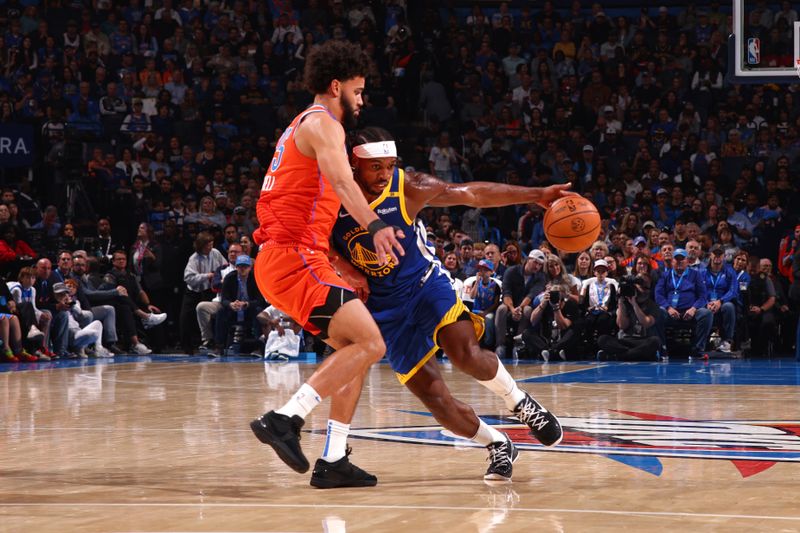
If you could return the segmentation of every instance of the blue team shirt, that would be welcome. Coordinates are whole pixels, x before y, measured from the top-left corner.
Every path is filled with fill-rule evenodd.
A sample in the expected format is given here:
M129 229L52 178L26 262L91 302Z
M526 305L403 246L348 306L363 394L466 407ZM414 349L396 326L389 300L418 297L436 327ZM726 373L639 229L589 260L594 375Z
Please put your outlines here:
M739 286L736 273L730 265L723 265L723 268L716 274L709 269L702 271L705 275L705 280L708 298L709 301L718 300L724 303L737 301L739 296Z
M686 268L681 276L672 269L668 269L659 279L655 290L656 304L665 309L672 307L682 312L692 307L699 309L705 307L708 301L705 279L705 272L696 269Z

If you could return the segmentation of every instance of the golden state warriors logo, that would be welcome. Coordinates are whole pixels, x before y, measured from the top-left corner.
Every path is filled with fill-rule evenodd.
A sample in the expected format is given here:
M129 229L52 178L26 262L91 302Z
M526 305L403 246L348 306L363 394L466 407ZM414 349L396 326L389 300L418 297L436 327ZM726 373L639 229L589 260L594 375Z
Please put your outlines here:
M366 242L371 242L367 230L358 227L344 234L343 239L347 244L348 251L350 256L351 262L367 275L373 277L383 277L389 275L396 266L393 260L387 255L387 263L383 265L379 264L377 253L364 244ZM367 237L365 240L361 237Z

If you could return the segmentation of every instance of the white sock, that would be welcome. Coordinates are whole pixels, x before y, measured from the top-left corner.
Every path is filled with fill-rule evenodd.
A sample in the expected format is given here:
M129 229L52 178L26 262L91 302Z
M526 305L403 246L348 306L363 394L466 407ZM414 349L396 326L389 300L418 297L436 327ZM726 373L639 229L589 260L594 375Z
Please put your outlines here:
M346 456L346 445L347 437L349 433L350 425L329 419L327 426L327 437L323 453L321 458L330 463L337 461Z
M478 381L478 383L485 387L503 399L506 406L509 410L513 410L520 401L525 398L525 393L519 387L502 363L498 360L498 367L496 375L493 379L486 381Z
M479 427L477 432L470 440L487 447L490 443L498 442L505 442L506 436L494 428L486 424L483 420L479 419Z
M309 385L305 383L300 388L284 406L276 410L276 413L290 417L296 415L304 419L322 400L317 392Z

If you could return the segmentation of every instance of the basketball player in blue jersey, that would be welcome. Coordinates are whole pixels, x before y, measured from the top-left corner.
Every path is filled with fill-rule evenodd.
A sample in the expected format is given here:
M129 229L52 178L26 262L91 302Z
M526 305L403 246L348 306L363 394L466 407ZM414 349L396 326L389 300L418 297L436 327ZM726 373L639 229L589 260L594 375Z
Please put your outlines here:
M509 480L512 474L512 464L519 454L510 439L478 418L472 408L454 398L444 382L434 355L441 347L455 366L503 399L507 408L530 429L533 435L545 446L554 446L561 441L563 433L558 419L518 386L494 353L480 347L478 341L484 330L483 319L469 311L457 296L449 276L436 257L421 222L414 223L418 213L426 205L441 207L459 205L488 208L516 204L536 203L546 208L556 199L569 194L567 184L543 188L531 188L484 182L449 184L424 173L406 172L396 167L397 158L396 147L389 133L379 128L367 128L354 136L351 161L355 179L373 209L386 224L402 229L404 236L400 241L405 253L398 261L381 264L369 245L369 234L344 209L340 211L332 236L333 244L340 257L333 257L334 265L356 289L368 294L366 304L380 329L387 347L386 356L399 378L426 406L441 425L456 434L487 447L490 453L490 465L484 477L488 480Z

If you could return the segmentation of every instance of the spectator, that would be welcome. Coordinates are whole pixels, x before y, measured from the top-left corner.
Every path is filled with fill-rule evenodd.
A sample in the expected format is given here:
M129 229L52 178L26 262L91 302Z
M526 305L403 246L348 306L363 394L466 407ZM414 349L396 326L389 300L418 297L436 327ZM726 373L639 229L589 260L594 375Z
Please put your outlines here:
M89 357L85 349L93 344L95 348L92 353L99 358L113 357L113 354L104 348L101 342L103 335L103 324L98 320L94 320L91 312L82 309L79 301L76 297L79 286L78 282L72 278L65 283L55 283L53 290L58 302L68 306L69 318L68 332L69 336L68 346L70 350L81 358Z
M200 232L196 238L194 244L195 251L189 259L184 271L183 277L186 287L182 303L180 319L181 347L189 354L193 353L195 344L194 337L198 332L196 316L196 309L199 302L212 300L214 295L210 288L216 269L226 263L221 253L213 247L213 238L208 232Z
M74 358L76 354L68 353L68 306L56 300L53 291L53 285L59 282L59 278L52 275L52 264L48 258L42 258L37 261L35 269L36 278L34 283L35 291L35 307L50 314L50 334L49 339L52 343L52 351L55 357L64 358Z
M532 302L534 307L530 316L529 326L523 331L522 336L527 351L541 356L545 363L549 362L551 353L558 354L561 360L567 360L568 357L577 355L575 351L579 341L579 324L580 310L577 303L571 299L562 299L562 295L569 291L569 287L556 284L546 285L545 290L536 296Z
M37 256L36 252L24 241L19 239L17 235L17 229L13 224L7 223L0 226L0 235L2 235L2 239L0 239L0 268L4 272L10 273L17 271L23 266L30 265Z
M575 265L573 273L573 276L582 282L592 277L592 260L589 252L586 251L579 253L575 261Z
M528 255L524 264L515 265L506 271L503 278L502 291L502 304L498 307L495 318L495 328L497 336L497 342L496 353L501 359L505 356L509 319L515 323L528 324L532 310L531 303L545 286L545 275L542 270L546 262L546 255L540 250L533 250ZM568 286L565 290L565 295L569 290Z
M651 361L658 358L661 341L656 331L656 322L660 313L659 308L650 296L651 288L649 277L637 275L633 280L635 294L631 296L621 296L618 301L616 313L616 324L620 331L619 337L608 335L601 335L597 341L600 350L597 355L598 360L615 360L630 361L634 360Z
M256 286L255 277L252 272L252 258L241 253L235 260L235 271L227 274L223 281L221 296L222 314L217 317L222 323L220 330L223 334L223 343L232 325L241 327L245 338L259 335L260 328L256 319L257 315L267 307L263 297ZM233 345L227 351L236 355L239 347Z
M214 200L209 194L202 197L200 204L200 210L194 214L190 214L185 217L185 222L190 223L197 223L202 231L219 231L226 225L226 219L224 214L217 210L216 204Z
M671 326L683 323L693 325L692 350L695 355L703 352L710 335L713 322L713 316L710 310L705 307L708 303L706 285L701 271L688 268L686 250L679 248L673 252L672 269L660 278L655 292L656 302L666 315L666 325Z
M746 352L748 356L757 355L767 355L767 343L774 338L776 323L775 308L777 299L775 286L768 274L759 268L759 272L753 276L748 285L746 293L746 303L747 307L746 320L747 333L751 340L749 348ZM771 266L767 260L764 270L768 270Z
M607 261L601 259L594 262L593 267L594 277L588 279L581 284L580 301L584 315L583 320L585 326L583 330L585 339L594 339L599 335L612 333L614 326L613 312L618 298L619 286L616 279L607 279L608 267Z
M30 267L24 267L19 271L18 282L7 282L7 286L16 305L17 313L20 318L21 333L27 339L41 337L41 343L34 353L40 361L49 361L56 356L48 347L49 343L50 324L52 317L49 311L39 310L36 306L36 290L34 283L36 276L35 270Z
M736 324L736 311L735 304L738 300L738 283L736 279L736 274L730 266L725 263L724 256L724 250L720 245L716 245L711 248L711 256L708 267L705 271L705 280L708 297L707 309L714 315L715 319L719 317L721 324L721 334L722 342L718 348L722 352L729 353L733 344Z
M243 247L237 243L233 243L228 246L227 255L227 262L217 268L212 279L211 288L215 295L212 300L199 302L196 308L197 320L201 336L200 351L213 357L217 345L222 345L225 341L222 321L216 321L216 327L212 330L212 321L218 314L222 308L221 293L223 281L228 274L236 270L235 263L239 255L248 255L243 253Z
M495 337L494 324L495 312L499 306L502 291L500 287L493 277L494 264L489 260L483 259L478 262L477 275L473 283L469 288L469 296L473 301L472 312L485 318L485 331L483 342L488 346L495 347Z
M48 237L58 237L61 228L61 224L58 219L58 212L56 206L51 205L46 207L42 220L32 226L32 229L42 230L44 235Z
M2 348L0 354L0 361L12 363L21 362L34 362L38 361L38 357L27 352L24 348L22 342L22 336L19 319L14 313L16 310L16 303L4 281L0 279L0 340L2 340Z

